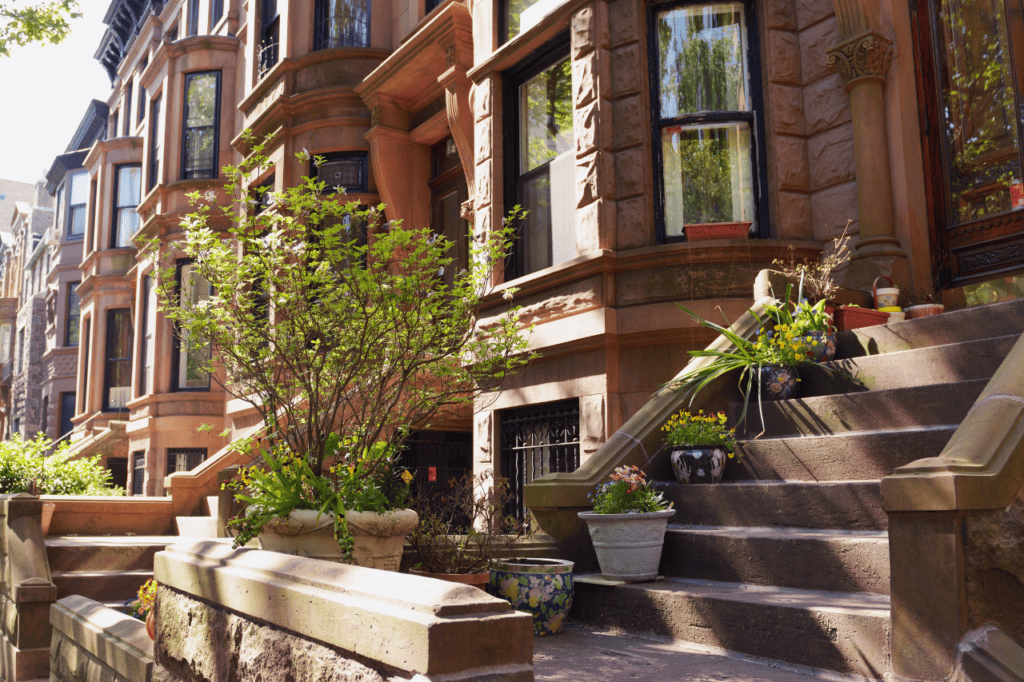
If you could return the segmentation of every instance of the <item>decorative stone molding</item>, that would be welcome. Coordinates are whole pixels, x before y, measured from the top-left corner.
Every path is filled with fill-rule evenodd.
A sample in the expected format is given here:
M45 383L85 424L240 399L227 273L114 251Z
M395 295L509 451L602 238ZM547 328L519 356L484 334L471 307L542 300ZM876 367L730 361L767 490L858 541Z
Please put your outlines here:
M466 77L464 68L450 63L448 68L437 80L445 89L446 107L450 130L458 152L465 177L469 197L475 197L474 132L473 112L469 100L472 83ZM450 48L448 52L449 62L451 62L454 48Z
M848 90L858 80L863 78L884 79L892 57L892 41L872 31L867 30L848 39L828 51L828 66L842 77Z

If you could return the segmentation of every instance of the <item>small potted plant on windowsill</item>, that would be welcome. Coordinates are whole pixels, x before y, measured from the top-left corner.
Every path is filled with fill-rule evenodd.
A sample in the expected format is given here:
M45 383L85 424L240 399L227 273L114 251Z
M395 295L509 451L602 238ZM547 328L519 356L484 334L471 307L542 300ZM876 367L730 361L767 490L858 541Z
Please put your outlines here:
M662 428L665 433L666 449L675 477L682 483L718 483L722 480L728 459L733 458L736 448L734 430L727 427L727 415L723 412L705 415L701 409L695 416L684 409L670 418Z
M607 482L599 486L592 496L594 507L592 512L579 512L577 516L587 522L602 574L605 578L626 582L642 582L656 579L668 520L676 513L671 503L664 500L661 492L653 491L640 468L633 466L624 466L616 469ZM630 538L630 542L623 542L622 538Z

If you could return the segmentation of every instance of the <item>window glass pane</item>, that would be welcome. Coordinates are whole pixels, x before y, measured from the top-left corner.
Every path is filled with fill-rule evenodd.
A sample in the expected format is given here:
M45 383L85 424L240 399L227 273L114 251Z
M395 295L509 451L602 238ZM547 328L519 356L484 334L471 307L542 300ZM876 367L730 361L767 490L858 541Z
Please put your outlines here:
M316 13L318 24L315 29L314 49L323 49L343 47L370 47L370 18L371 0L317 0Z
M957 224L1024 207L1024 188L1022 184L1021 147L1015 113L1017 94L1013 82L1004 0L945 0L939 13L940 34L940 80L947 177L949 186L951 223Z
M106 349L106 365L107 409L119 409L125 407L130 399L133 333L129 309L109 310Z
M155 354L155 340L156 314L158 309L157 292L153 284L153 275L147 275L144 281L143 324L143 343L142 347L143 361L142 394L145 395L153 392L153 365Z
M66 346L77 346L79 343L79 330L81 310L80 309L80 299L77 293L77 289L78 283L68 284L67 303L67 323Z
M186 90L186 113L184 127L184 178L208 178L215 177L216 130L215 125L217 105L217 73L207 73L188 76Z
M560 154L573 150L574 145L571 90L571 76L570 61L566 59L535 76L520 87L520 173L524 173L550 161Z
M506 0L506 20L507 32L504 40L508 40L538 23L540 19L550 12L554 4L548 0Z
M69 210L69 226L68 231L70 235L79 236L84 235L85 229L86 208L83 204L82 206L71 207Z
M211 350L208 345L196 346L187 339L181 339L178 358L178 389L199 388L205 388L209 386L209 374L203 369L211 356ZM194 266L190 263L185 263L181 269L180 305L185 306L192 306L203 300L209 299L211 285L194 272Z
M705 6L679 8L658 14L657 30L662 120L687 114L714 111L744 111L749 109L745 66L746 40L743 7L738 4L718 4Z
M703 223L753 221L754 200L750 153L751 138L748 124L742 122L716 126L671 126L662 129L663 172L664 176L666 235L681 236L685 225Z
M88 173L83 171L72 175L71 182L71 194L69 204L72 205L86 204L88 193Z
M531 179L521 182L517 196L522 206L528 212L522 224L523 237L526 248L524 254L524 275L551 266L551 190L549 176L545 173Z
M141 184L141 168L136 166L119 168L118 183L118 199L117 203L118 207L133 207L137 206L140 200Z

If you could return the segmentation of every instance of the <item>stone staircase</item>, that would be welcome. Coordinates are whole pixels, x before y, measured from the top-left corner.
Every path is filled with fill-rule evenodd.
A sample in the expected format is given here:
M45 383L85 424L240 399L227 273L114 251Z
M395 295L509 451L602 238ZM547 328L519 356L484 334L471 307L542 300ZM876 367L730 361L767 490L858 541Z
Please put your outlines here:
M141 537L135 536L82 537L47 537L46 548L52 579L57 588L57 600L72 595L81 595L122 611L126 602L134 598L142 584L153 576L154 554L181 539L176 536Z
M889 672L889 563L887 517L880 503L879 480L897 467L940 452L1024 328L1024 301L1016 301L840 334L838 358L830 365L844 375L817 368L802 373L802 398L764 405L764 433L756 404L751 405L745 425L737 431L744 460L731 464L720 485L683 485L667 480L671 474L665 462L656 462L650 470L678 511L667 533L661 567L665 580L636 585L610 585L583 576L578 582L573 617L576 622L612 629L671 638L797 665L880 679ZM731 405L734 418L742 406Z

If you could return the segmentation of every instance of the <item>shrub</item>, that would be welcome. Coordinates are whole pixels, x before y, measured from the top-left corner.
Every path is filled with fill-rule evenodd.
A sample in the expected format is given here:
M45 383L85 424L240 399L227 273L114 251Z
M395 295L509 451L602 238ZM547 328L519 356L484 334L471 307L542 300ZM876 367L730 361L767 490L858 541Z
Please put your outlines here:
M24 440L15 435L11 440L0 442L0 494L11 494L33 492L37 494L56 495L117 496L124 495L124 490L110 485L110 472L99 463L100 456L72 459L67 442L60 443L52 454L47 454L52 446L52 441L41 433L33 440Z

